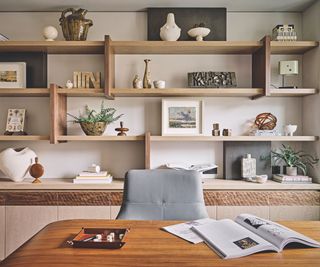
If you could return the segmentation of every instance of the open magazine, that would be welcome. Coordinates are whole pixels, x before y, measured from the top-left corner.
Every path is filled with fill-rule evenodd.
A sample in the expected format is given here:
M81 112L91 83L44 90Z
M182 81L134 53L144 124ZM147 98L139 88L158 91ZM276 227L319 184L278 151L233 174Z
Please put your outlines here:
M248 214L241 214L233 221L229 219L225 219L217 221L210 221L209 223L193 226L190 229L200 236L209 247L215 251L218 255L225 259L240 257L263 251L274 251L278 252L282 251L285 246L290 243L298 243L313 247L320 247L320 243L288 228L274 222L267 220Z

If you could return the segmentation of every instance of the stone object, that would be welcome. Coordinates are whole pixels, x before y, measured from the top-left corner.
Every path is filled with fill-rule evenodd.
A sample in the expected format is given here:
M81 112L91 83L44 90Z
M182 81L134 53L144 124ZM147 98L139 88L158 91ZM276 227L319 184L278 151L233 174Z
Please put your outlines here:
M155 80L153 83L155 88L160 88L161 89L165 88L166 83L164 82L166 81L160 80Z
M188 73L188 87L193 88L232 88L237 87L236 80L236 76L235 72L219 72L209 71L207 72L194 72Z
M223 129L223 136L232 136L232 130L230 129Z
M139 89L143 88L143 84L141 79L140 79L138 75L135 75L135 76L132 83L133 87L133 88L137 88Z
M35 152L27 147L26 148L20 149L16 149L10 148L3 150L0 154L0 170L11 180L15 182L22 182L25 176L28 172L30 167L31 166L33 161L37 156Z
M167 16L167 19L166 24L163 25L160 30L160 38L164 41L177 41L179 38L181 33L181 29L177 26L175 22L175 18L173 13L169 13Z
M58 32L56 28L52 26L46 26L43 30L43 36L45 39L45 41L53 41L57 38L58 34Z

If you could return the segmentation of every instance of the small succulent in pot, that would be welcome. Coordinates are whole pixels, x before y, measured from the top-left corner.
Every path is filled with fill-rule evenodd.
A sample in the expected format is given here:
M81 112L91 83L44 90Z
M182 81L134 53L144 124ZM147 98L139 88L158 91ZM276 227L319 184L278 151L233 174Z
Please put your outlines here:
M295 151L292 147L284 145L282 145L282 149L281 147L278 151L272 151L271 153L272 159L273 159L275 163L284 162L286 165L286 174L289 175L297 175L297 169L301 170L304 176L305 175L307 174L307 168L308 166L312 167L319 162L318 158L306 153L302 151Z
M80 114L79 117L73 115L69 113L66 113L75 120L71 121L80 124L81 128L86 135L93 136L100 136L105 132L106 128L107 125L118 120L123 114L116 116L115 117L116 109L112 108L105 108L104 106L104 102L102 101L100 110L98 113L95 109L90 109L88 105L85 106L85 112L84 114Z

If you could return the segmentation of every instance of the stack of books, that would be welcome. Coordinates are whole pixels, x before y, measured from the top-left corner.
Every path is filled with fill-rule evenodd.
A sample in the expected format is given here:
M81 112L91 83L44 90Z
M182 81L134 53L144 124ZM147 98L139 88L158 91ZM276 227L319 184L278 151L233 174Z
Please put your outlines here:
M0 41L8 41L9 39L7 37L0 33Z
M79 174L73 181L74 184L109 184L111 183L113 178L107 171L93 172L84 171L80 173Z
M280 183L289 184L308 184L312 183L312 178L307 176L300 175L296 176L291 176L287 175L277 174L278 175L273 175L273 180Z

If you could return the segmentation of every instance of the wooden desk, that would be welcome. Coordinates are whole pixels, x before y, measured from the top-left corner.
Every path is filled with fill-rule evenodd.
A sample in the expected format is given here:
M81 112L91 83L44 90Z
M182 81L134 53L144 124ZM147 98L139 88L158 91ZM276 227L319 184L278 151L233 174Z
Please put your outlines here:
M279 267L284 266L288 266L293 267L320 266L320 250L311 248L288 249L280 253L262 253L238 259L226 260L222 260L210 249L204 244L193 245L166 232L159 230L161 226L169 225L175 223L171 221L119 221L97 220L69 220L52 223L47 226L10 256L0 264L0 266L39 266L43 267L58 266L124 266L128 267L135 266L140 267L149 266L188 266L198 267L207 266L253 266L257 267L266 266L270 267L275 266ZM126 244L122 249L116 250L92 249L73 249L65 243L78 233L81 227L130 227L131 230L127 237ZM320 221L309 222L283 222L281 223L293 229L320 241Z

